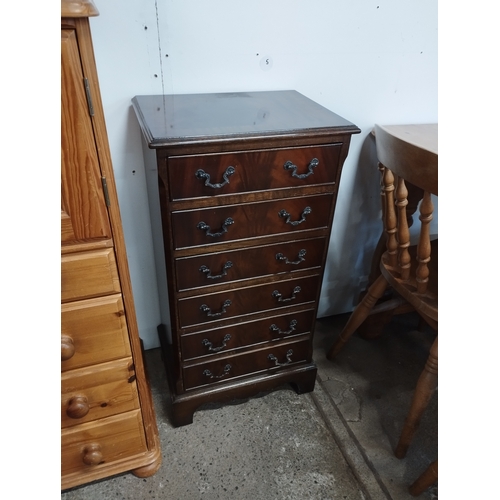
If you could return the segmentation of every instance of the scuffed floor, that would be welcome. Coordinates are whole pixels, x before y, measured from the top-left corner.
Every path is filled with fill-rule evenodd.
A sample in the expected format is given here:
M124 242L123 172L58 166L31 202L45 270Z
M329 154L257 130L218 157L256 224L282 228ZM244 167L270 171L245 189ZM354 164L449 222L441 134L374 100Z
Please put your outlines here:
M392 454L411 396L414 384L425 361L425 348L433 334L416 332L413 317L395 318L387 332L378 340L367 342L355 336L334 363L325 359L326 350L347 319L346 315L317 320L314 357L318 367L318 379L314 393L297 395L288 385L247 400L223 405L206 405L195 413L192 425L173 429L168 418L168 389L158 348L146 351L146 359L158 420L163 460L161 468L153 477L142 479L126 474L68 490L61 495L61 500L152 499L181 500L211 499L252 500L295 500L313 499L324 500L411 499L406 488L437 455L437 396L433 399L406 459L398 460ZM419 496L423 500L437 499L437 486Z

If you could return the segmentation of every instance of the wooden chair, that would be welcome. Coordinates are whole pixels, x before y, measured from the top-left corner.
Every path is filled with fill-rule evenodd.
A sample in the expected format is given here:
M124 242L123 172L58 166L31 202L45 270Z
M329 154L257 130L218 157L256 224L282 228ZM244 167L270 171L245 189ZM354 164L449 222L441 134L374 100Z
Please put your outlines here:
M438 182L437 125L382 126L376 125L375 132L377 153L382 173L382 216L384 223L386 249L380 260L380 274L369 288L365 296L355 309L340 335L327 353L328 359L333 359L365 319L389 286L417 312L437 333L438 317L437 268L438 264L437 240L430 241L429 225L432 219L433 209L431 194L438 195ZM437 336L429 352L427 362L418 380L413 398L395 453L398 458L404 458L423 414L437 386L438 343ZM410 245L410 233L407 215L408 195L407 183L422 189L423 195L420 205L420 231L417 245Z
M438 459L431 463L427 469L421 474L409 488L409 491L412 496L418 496L425 491L431 486L437 482L438 476Z

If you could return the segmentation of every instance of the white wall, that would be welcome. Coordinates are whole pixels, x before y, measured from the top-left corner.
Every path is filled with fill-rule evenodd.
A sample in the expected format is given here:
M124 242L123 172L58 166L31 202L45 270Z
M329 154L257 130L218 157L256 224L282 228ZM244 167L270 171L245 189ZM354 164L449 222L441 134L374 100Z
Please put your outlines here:
M438 21L437 0L255 0L246 2L230 0L95 0L101 15L90 21L128 254L140 333L146 348L157 347L156 328L160 320L140 132L129 101L135 94L190 93L295 89L357 125L363 132L353 137L349 155L344 165L319 310L321 316L351 311L368 273L372 251L380 233L378 173L373 141L370 132L374 124L421 123L437 122L437 38Z

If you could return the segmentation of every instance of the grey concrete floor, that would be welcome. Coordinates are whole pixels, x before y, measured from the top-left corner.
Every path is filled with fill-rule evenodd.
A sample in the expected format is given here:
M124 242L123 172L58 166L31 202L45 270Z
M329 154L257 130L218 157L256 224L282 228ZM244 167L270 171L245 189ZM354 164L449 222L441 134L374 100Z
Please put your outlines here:
M314 359L318 367L317 383L313 393L298 395L287 385L240 402L206 405L196 411L192 425L174 429L170 423L168 389L159 349L146 351L146 360L156 411L162 448L163 464L153 477L142 480L128 473L62 492L61 500L131 499L195 500L199 499L272 500L355 500L404 500L412 498L407 491L408 486L437 456L437 394L433 398L405 459L399 460L392 455L412 396L415 383L423 367L434 334L430 331L417 331L418 319L412 314L394 317L379 340L366 341L355 335L334 362L326 360L325 353L342 328L349 315L319 319L315 326ZM423 500L437 500L437 485L418 497Z

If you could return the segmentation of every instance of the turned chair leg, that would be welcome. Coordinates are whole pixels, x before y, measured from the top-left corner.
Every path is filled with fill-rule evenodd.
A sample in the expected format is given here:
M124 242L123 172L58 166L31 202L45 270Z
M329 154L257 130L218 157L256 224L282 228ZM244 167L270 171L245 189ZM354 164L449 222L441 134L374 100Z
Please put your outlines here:
M353 312L344 328L326 355L329 360L333 359L343 347L350 337L363 322L365 320L376 303L383 295L388 285L388 283L384 277L381 274L372 285L371 285L362 301L358 305Z
M421 475L409 488L409 491L412 496L418 496L426 490L431 486L437 482L438 478L438 460L434 461Z
M401 435L395 451L396 457L401 458L405 456L423 414L437 386L438 374L438 340L437 337L431 347L429 356L423 371L420 376L417 384L410 409L405 421Z

